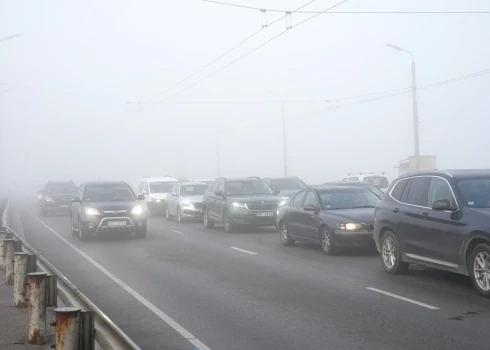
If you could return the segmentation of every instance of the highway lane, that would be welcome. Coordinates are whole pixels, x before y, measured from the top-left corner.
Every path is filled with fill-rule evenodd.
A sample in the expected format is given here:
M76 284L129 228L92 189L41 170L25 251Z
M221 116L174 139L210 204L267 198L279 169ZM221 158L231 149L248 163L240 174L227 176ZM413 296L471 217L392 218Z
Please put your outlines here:
M282 247L277 233L271 229L226 234L221 228L206 230L198 223L179 224L159 218L150 218L147 240L98 239L81 243L70 234L68 217L41 218L47 225L138 292L212 349L410 349L419 348L442 349L487 349L489 338L487 330L490 309L488 301L476 295L467 277L423 269L411 269L408 276L388 276L383 272L377 255L373 252L350 249L335 257L325 257L317 247L302 244L292 247ZM128 293L110 281L30 214L38 212L33 204L24 202L21 216L26 239L57 266L143 347L149 349L163 349L167 341L173 342L176 348L186 348L187 344L172 330ZM368 287L398 295L437 308L431 309L367 289Z

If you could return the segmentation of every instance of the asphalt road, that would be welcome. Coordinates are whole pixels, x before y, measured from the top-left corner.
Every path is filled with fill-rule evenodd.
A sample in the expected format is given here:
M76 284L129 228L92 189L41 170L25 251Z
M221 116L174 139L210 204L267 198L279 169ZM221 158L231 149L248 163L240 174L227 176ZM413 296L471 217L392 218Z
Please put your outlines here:
M201 342L210 349L302 349L490 349L490 301L477 296L468 277L413 266L406 276L391 276L384 273L377 252L364 249L347 249L337 256L326 257L318 247L306 243L283 248L278 234L273 228L226 234L220 226L208 231L199 222L180 224L160 218L150 218L146 240L122 239L115 236L83 242L71 236L69 218L65 216L40 218L34 202L23 200L12 207L14 229L23 230L26 240L72 281L144 349L193 349ZM182 328L170 326L167 322L177 322ZM118 279L107 278L107 272Z

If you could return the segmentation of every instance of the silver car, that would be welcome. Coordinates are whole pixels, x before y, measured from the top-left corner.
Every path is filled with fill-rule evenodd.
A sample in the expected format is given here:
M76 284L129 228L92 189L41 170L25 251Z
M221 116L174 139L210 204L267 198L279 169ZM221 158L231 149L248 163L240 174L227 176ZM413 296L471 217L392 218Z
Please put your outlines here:
M184 182L173 185L171 192L167 197L166 202L166 217L169 222L176 216L178 222L181 223L188 218L202 218L202 210L203 196L208 186L207 184L198 182Z

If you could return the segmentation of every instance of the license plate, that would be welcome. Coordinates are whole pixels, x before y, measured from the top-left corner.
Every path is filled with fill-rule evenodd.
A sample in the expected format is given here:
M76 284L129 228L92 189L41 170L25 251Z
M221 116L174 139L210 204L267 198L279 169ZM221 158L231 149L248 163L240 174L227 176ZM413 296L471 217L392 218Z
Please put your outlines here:
M108 226L126 226L126 221L109 221L108 224Z
M257 216L262 217L268 217L273 216L274 213L272 212L259 212L258 211Z

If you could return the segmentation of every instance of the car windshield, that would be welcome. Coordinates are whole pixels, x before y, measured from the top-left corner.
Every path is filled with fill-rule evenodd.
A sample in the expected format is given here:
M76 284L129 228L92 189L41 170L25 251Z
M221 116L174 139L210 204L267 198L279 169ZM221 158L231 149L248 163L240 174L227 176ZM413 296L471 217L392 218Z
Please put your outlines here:
M384 194L384 192L374 185L371 185L366 188L368 189L376 195L381 198L383 198Z
M98 184L96 185L88 185L85 190L84 201L90 202L115 201L134 201L135 199L133 192L129 186L124 184Z
M479 208L490 208L490 178L476 178L474 179L467 179L458 181L457 187L461 196L462 200L464 204L470 207Z
M225 187L225 191L227 196L244 195L267 194L273 194L273 192L269 185L263 180L238 180L234 181L230 181L226 182Z
M182 186L181 187L181 196L187 196L200 195L204 195L205 192L208 186L206 185L184 185Z
M292 178L294 179L272 179L270 180L271 186L272 188L282 190L290 190L303 189L307 187L301 180Z
M380 199L370 191L365 189L347 190L343 190L339 188L338 190L319 191L322 208L326 210L346 209L363 208L374 208L380 200Z
M389 183L387 178L383 176L370 176L364 178L364 181L374 185L375 186L379 188L387 188L389 187Z
M176 182L150 182L150 192L153 193L169 193Z
M61 183L51 183L47 186L46 191L46 193L50 194L63 193L76 193L77 191L77 187L72 183L68 182L65 182Z

